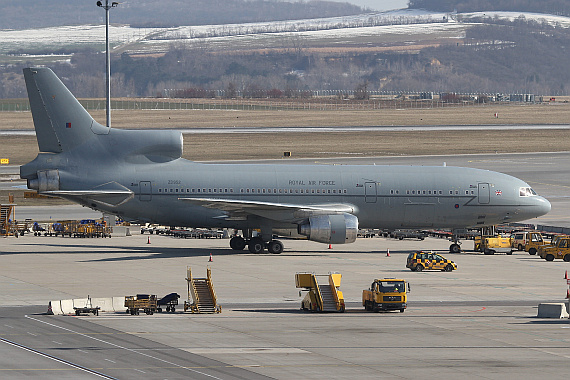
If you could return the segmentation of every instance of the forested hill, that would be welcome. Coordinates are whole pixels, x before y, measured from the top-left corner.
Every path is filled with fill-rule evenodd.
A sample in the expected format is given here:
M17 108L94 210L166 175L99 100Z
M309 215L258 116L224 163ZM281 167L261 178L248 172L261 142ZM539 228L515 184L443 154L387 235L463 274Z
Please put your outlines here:
M116 23L129 24L136 27L170 27L181 26L274 21L324 17L346 16L363 13L364 9L352 4L318 0L290 2L270 0L137 0L122 2L111 11L111 22ZM95 24L105 21L105 10L96 6L96 0L21 0L17 1L0 1L0 29L21 29L68 25Z
M460 13L465 12L490 11L514 11L544 13L558 15L570 16L570 1L566 0L409 0L409 8L418 9L422 9L441 12L452 12L455 10Z

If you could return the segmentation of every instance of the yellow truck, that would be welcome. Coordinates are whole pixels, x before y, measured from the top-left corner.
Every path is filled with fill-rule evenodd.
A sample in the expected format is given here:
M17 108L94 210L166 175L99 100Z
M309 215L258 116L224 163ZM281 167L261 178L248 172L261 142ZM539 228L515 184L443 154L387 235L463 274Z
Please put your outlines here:
M475 237L474 242L474 251L482 252L487 255L492 255L496 253L506 253L507 255L511 255L513 251L512 246L512 240L511 236L504 236L497 233L494 226L490 226L481 229L480 235Z
M410 290L409 283L402 279L383 278L385 279L375 279L369 289L363 290L362 299L362 304L366 311L383 311L398 310L403 313L407 306L407 294Z
M528 252L530 255L534 255L538 252L538 248L546 243L541 233L537 231L519 231L521 232L516 232L511 235L512 241L512 248L522 251Z
M547 261L552 261L555 259L562 259L567 262L570 262L570 237L561 237L553 241L552 244L540 246L538 249L539 256Z

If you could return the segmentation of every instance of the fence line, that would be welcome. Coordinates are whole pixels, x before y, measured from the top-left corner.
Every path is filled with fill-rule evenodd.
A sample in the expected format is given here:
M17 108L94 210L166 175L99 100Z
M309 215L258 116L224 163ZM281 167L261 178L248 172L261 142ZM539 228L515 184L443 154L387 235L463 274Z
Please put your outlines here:
M357 101L353 100L329 99L285 100L241 99L216 99L150 99L128 100L112 100L111 105L112 110L256 110L260 111L285 110L329 111L403 109L427 109L456 107L491 106L512 104L516 102L502 102L480 103L473 101L464 101L457 103L449 103L436 100L377 100L373 99ZM25 99L11 100L5 101L0 100L0 112L7 112L30 111L29 101ZM106 108L104 99L83 99L79 101L88 111L102 110ZM515 104L530 104L518 102Z

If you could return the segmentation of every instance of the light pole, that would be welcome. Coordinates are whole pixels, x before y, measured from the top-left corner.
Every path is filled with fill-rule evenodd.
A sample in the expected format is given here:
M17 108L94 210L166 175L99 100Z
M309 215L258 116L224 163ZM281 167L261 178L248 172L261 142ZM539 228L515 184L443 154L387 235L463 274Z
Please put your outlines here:
M109 31L109 12L111 8L115 7L120 3L116 2L112 2L110 5L108 0L105 0L105 4L102 3L102 1L97 1L97 6L105 9L106 13L106 124L109 129L111 126L111 120L110 116L111 110L111 96L110 89L111 91L110 78L110 54Z

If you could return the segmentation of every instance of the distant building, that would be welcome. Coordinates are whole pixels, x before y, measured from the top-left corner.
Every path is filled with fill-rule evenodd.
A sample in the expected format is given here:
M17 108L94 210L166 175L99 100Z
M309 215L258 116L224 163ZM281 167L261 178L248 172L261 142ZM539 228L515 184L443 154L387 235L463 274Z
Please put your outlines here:
M509 101L514 102L525 102L534 103L535 101L535 95L533 94L512 94L510 95L509 96Z

